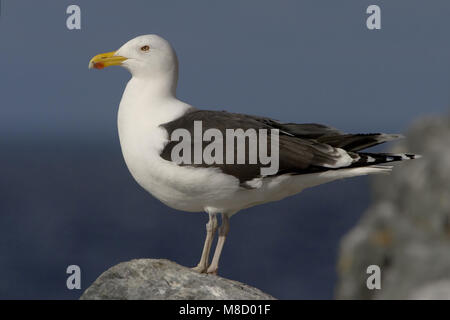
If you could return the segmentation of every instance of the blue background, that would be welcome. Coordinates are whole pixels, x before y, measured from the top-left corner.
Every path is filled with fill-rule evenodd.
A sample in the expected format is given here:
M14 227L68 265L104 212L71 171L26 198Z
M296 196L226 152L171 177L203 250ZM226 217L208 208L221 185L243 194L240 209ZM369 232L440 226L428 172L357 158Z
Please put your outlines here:
M189 267L197 264L203 243L207 215L179 212L166 207L145 192L133 181L122 159L116 128L117 108L129 74L121 68L111 68L98 72L87 69L90 58L96 54L116 49L136 35L156 33L168 39L176 49L180 63L179 98L197 107L267 116L284 121L325 123L350 132L404 132L414 118L430 114L440 114L449 110L450 52L449 29L450 1L387 1L344 0L274 1L42 1L1 0L0 22L0 299L70 299L80 297L81 291L70 291L65 287L67 265L78 264L82 271L82 290L90 285L100 273L116 263L134 258L167 258ZM363 177L320 186L283 201L245 210L232 218L230 234L223 253L220 275L258 287L278 298L332 298L336 277L335 269L339 240L357 221L370 201L368 179ZM369 31L366 26L366 7L377 3L382 9L382 30ZM74 3L81 7L82 30L66 29L66 7Z

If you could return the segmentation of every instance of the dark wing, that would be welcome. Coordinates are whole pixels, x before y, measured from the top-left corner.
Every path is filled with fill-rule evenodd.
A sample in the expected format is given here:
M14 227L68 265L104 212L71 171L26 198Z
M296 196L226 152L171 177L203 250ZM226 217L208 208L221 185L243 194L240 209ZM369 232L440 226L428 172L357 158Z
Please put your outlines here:
M241 129L245 131L249 129L279 129L279 169L277 174L304 174L336 169L367 165L363 160L369 156L360 155L352 151L360 150L364 146L370 146L381 143L376 137L381 135L354 135L344 134L333 128L317 124L284 124L272 119L268 118L218 111L212 111L192 109L181 117L171 122L161 125L167 130L170 138L173 131L179 128L185 128L194 137L194 121L201 121L203 131L213 128L221 131L224 138L226 129ZM216 167L221 169L224 173L229 174L239 179L242 184L260 176L262 164L213 164L209 165L203 164L189 164L189 166L204 167ZM161 157L168 161L172 161L171 157L172 149L179 141L169 141L161 153ZM370 160L372 165L382 162L375 161ZM345 150L348 145L348 152L336 148L341 148ZM248 149L246 149L246 159L248 159ZM203 149L208 142L203 144Z
M341 148L348 151L359 151L376 145L403 137L402 135L396 134L373 133L353 134L344 133L337 129L329 126L313 123L300 124L292 123L281 123L275 120L268 118L251 116L255 119L275 128L299 138L308 139L315 139L319 142L327 144L337 148Z
M396 134L373 133L355 134L346 134L332 127L313 123L304 124L286 123L278 123L274 120L273 125L281 130L290 133L299 138L314 139L319 142L327 144L337 148L341 148L348 151L358 151L389 141L403 137L402 135Z

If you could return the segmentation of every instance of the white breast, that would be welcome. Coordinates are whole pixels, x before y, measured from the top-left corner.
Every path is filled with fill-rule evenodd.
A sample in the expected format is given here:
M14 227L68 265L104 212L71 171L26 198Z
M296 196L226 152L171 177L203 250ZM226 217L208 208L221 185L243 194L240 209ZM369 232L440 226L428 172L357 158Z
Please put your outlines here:
M223 201L226 194L234 193L238 188L238 180L234 178L221 173L219 169L181 167L161 158L160 154L169 138L165 129L159 126L164 123L169 122L181 116L190 106L172 97L157 97L143 93L145 88L131 79L125 90L120 105L118 115L118 126L120 142L124 158L128 168L135 180L145 189L161 201L171 207L185 211L201 212L208 206L217 206L218 202Z

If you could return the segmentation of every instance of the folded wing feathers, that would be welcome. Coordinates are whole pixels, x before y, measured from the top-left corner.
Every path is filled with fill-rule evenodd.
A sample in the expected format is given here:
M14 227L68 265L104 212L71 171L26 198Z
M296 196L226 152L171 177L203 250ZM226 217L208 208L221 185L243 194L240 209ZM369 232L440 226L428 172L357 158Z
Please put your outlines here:
M268 118L225 112L192 109L178 119L162 125L170 134L174 129L181 127L193 131L193 122L200 119L203 123L203 128L217 128L223 132L228 128L240 128L244 130L249 128L258 129L279 129L279 174L289 173L294 174L303 174L331 170L378 165L384 163L418 158L418 156L411 154L363 153L359 151L382 143L404 137L397 134L372 133L368 134L347 134L328 126L312 123L306 124L284 123ZM237 177L241 182L248 181L258 177L258 165L248 165L244 171L235 165L222 165L212 165L220 168L224 172ZM169 142L161 153L161 157L170 161L170 150L173 146Z

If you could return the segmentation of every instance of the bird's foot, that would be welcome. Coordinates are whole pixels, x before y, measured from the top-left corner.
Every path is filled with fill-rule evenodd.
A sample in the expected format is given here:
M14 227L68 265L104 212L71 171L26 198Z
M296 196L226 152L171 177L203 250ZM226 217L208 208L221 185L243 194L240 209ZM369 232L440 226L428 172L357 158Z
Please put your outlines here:
M199 265L201 264L197 265L198 266L192 268L190 269L199 273L205 273L207 271L207 267L203 265Z
M217 275L218 271L218 267L210 266L206 271L207 274L210 274Z

